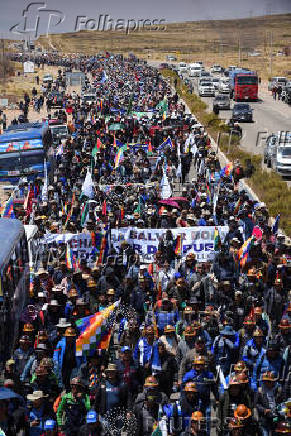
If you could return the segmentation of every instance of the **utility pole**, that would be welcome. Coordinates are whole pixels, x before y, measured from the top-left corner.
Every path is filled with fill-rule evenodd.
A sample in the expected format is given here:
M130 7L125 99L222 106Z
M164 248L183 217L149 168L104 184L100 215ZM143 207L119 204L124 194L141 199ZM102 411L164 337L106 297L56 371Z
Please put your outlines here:
M2 36L2 58L3 72L3 76L4 82L5 84L6 75L6 71L5 54L5 40Z
M241 63L241 42L240 37L240 33L239 31L238 42L238 62L239 66L238 64L239 67Z
M270 37L270 74L272 78L272 66L273 50L273 33L271 30Z

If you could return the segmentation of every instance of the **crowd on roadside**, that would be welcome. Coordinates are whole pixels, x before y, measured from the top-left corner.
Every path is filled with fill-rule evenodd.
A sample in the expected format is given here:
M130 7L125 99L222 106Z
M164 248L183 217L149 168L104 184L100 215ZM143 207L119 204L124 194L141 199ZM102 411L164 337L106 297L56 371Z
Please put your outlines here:
M291 240L279 233L279 215L272 226L266 204L255 201L239 186L245 172L238 161L222 167L205 129L185 108L169 82L156 69L134 59L106 55L82 59L88 82L81 95L68 95L64 89L62 120L68 124L69 136L51 145L48 151L53 171L45 178L31 181L22 180L18 188L20 194L27 199L26 206L17 216L25 223L38 225L38 241L52 241L49 251L44 247L36 261L28 303L21 317L19 338L11 356L6 360L2 374L2 386L16 394L11 399L0 398L0 428L5 436L23 435L34 436L47 435L84 436L130 434L138 436L195 435L263 435L291 434L290 358L291 314L290 288ZM80 337L95 315L110 310L110 319L94 337L93 347L79 349ZM65 239L70 235L90 235L92 254L78 257ZM157 233L159 238L154 251L148 257L145 234L150 241ZM95 101L87 105L83 96L89 88L95 88ZM59 70L53 89L63 88L63 71ZM203 243L203 232L211 235L209 249ZM196 242L192 240L187 252L185 242L200 232ZM54 110L48 107L48 118L55 118ZM113 244L112 234L118 235Z

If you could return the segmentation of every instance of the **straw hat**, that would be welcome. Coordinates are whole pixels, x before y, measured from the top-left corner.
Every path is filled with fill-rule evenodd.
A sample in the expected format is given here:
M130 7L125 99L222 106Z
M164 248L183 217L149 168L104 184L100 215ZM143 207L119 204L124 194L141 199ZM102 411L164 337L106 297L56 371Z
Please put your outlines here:
M112 363L109 363L107 369L106 367L105 372L116 372L117 370L117 365Z
M61 328L66 328L71 327L71 323L66 320L68 319L64 318L60 318L58 324L56 324L56 327Z
M31 394L29 394L28 393L27 398L29 401L33 401L45 398L48 396L42 392L44 391L35 391Z

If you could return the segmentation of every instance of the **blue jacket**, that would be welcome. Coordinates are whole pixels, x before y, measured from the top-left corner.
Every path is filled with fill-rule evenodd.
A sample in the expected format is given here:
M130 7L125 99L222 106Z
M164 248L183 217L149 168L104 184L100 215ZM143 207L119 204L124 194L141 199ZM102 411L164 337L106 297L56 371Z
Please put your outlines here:
M261 358L262 355L266 353L266 348L262 347L261 351L258 350L255 343L254 339L250 339L246 344L243 350L243 354L242 357L243 361L245 361L249 368L252 369L255 364L256 364L257 360Z
M182 381L184 386L188 381L192 381L196 383L199 397L203 403L204 408L205 407L209 406L210 402L210 392L215 386L215 379L213 373L209 371L205 370L198 374L194 368L184 375Z
M61 386L62 378L62 370L63 360L65 352L66 346L66 337L63 337L57 344L56 348L54 351L53 357L54 365L54 372L56 375L59 383ZM83 357L76 357L77 370L80 366L81 366L81 364L86 362L86 360L85 356L81 356ZM76 346L74 343L74 352L76 355Z
M235 350L237 350L239 346L239 336L237 332L232 337L233 340L226 338L224 338L220 335L215 338L213 345L211 350L215 357L215 361L217 365L220 365L222 370L225 376L230 370L231 364L234 363L235 355Z
M178 320L179 320L179 316L178 311L168 312L160 311L162 312L157 312L155 313L157 325L159 331L163 331L164 327L167 325L171 325L175 326Z
M283 364L283 359L280 355L275 359L271 360L270 361L265 353L261 358L258 358L255 365L254 365L252 377L252 388L255 392L257 391L259 386L261 386L261 379L263 374L268 371L271 371L275 373L277 377L280 377Z

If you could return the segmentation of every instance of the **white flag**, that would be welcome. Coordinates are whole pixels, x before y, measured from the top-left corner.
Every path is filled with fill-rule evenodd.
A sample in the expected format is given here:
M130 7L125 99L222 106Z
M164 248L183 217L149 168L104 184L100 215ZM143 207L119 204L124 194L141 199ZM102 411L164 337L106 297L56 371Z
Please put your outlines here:
M168 181L168 179L165 173L164 174L162 178L160 187L161 191L161 195L162 199L166 199L171 197L172 196L172 192L171 187Z
M82 194L90 198L91 200L94 196L94 186L91 174L88 168L87 171L86 177L82 186L82 191L81 189Z
M44 163L44 184L42 188L42 201L45 202L43 201L47 202L48 200L48 180L47 167L47 163L45 158Z

